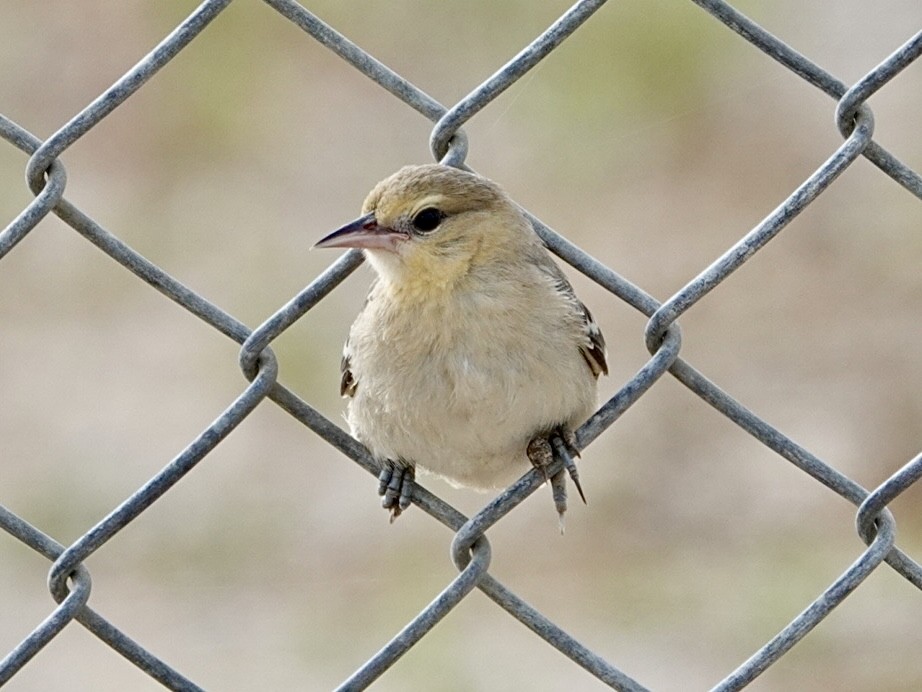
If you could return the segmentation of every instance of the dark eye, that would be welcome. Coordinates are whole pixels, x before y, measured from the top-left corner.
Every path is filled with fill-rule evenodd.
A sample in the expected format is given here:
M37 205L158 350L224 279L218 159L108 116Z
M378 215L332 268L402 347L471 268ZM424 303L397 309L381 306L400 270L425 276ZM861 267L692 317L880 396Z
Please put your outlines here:
M416 214L412 221L412 225L417 231L424 232L431 232L437 228L446 215L438 209L433 207L429 207L422 210Z

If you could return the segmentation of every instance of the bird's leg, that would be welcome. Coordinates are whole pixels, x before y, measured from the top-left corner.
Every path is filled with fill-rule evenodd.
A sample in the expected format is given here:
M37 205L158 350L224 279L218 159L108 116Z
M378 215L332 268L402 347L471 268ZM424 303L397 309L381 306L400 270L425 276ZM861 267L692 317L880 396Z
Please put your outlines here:
M406 509L410 506L413 496L413 488L415 480L415 466L407 465L388 459L383 461L381 471L379 475L379 482L378 495L383 496L382 507L391 510L390 519L391 523Z
M548 467L552 464L554 457L553 447L547 435L543 434L532 439L527 446L526 453L532 465L542 473L546 482L551 485L552 495L558 515L561 533L564 531L564 516L567 509L567 503L566 482L563 470L558 471L551 477L548 472Z
M588 504L579 479L579 474L574 459L580 457L576 436L572 430L564 426L559 426L555 432L563 449L558 449L558 452L563 459L564 466L578 491L581 498L584 504Z
M564 526L564 517L567 507L566 479L563 469L552 476L548 475L548 468L553 461L555 447L564 464L564 469L568 472L585 504L586 499L579 480L579 476L573 458L579 456L579 451L576 445L576 437L570 429L564 426L560 426L547 435L540 435L531 440L526 449L526 453L532 465L542 473L545 479L551 486L553 497L560 521L561 533Z

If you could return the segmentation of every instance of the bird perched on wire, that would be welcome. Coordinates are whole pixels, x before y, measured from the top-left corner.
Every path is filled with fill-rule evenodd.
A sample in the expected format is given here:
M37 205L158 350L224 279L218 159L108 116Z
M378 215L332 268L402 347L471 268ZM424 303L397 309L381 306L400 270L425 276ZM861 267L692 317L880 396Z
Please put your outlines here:
M545 473L553 458L552 441L577 456L573 431L593 413L597 399L597 378L607 370L604 338L586 307L576 297L571 286L520 209L496 183L474 174L438 164L407 166L377 184L363 203L362 216L321 239L315 247L361 248L377 275L363 308L351 328L342 359L341 394L351 398L346 415L353 434L382 465L379 490L392 521L412 502L416 466L458 485L483 490L505 486L528 468L528 461ZM561 522L567 501L554 490ZM555 476L555 488L563 489L563 471ZM571 475L585 500L571 461Z

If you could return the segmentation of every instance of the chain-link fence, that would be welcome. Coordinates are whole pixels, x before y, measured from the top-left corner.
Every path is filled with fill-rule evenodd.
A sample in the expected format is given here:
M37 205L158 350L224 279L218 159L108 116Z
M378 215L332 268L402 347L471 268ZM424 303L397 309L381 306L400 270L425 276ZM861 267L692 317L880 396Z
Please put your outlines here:
M85 561L160 501L237 427L271 401L369 473L377 475L377 466L360 444L277 378L281 369L272 344L327 296L363 262L359 252L348 252L254 330L170 275L65 197L67 178L61 155L101 126L108 115L140 93L158 72L196 42L212 21L231 6L230 0L204 2L138 63L44 141L29 133L27 124L0 115L0 136L27 156L26 177L34 198L0 233L0 256L6 265L17 262L17 245L53 214L130 273L240 345L239 364L249 383L173 460L99 521L88 525L75 540L62 543L43 532L42 523L0 506L0 524L8 534L52 563L47 582L56 604L0 662L0 685L30 666L41 666L41 650L78 623L155 680L173 689L199 689L194 670L181 672L90 606L91 579ZM660 302L536 218L529 217L552 252L621 301L648 318L644 338L650 359L626 380L578 432L578 446L585 449L658 384L672 378L790 464L857 507L857 533L867 546L794 618L774 619L775 634L713 689L740 689L777 663L878 569L891 570L922 589L922 567L895 545L896 520L888 507L922 476L922 453L866 488L759 417L680 357L682 338L678 320L759 252L856 162L866 159L909 194L922 200L922 178L912 167L874 141L874 118L867 101L909 67L922 54L922 32L918 32L849 86L729 5L718 0L695 0L695 4L756 49L832 99L842 143L788 194L782 203L665 302ZM421 485L413 499L418 508L452 530L451 555L459 574L399 632L343 682L340 689L362 689L376 680L473 592L480 591L542 640L604 683L618 689L644 689L644 680L628 674L633 661L602 657L569 633L565 617L548 617L490 572L491 547L485 533L543 485L543 478L533 470L469 518ZM573 34L593 20L603 1L577 2L492 76L448 108L294 1L266 0L266 4L303 31L303 40L319 42L402 103L434 122L429 143L434 159L464 167L469 141L462 127L492 109L491 104ZM606 75L604 66L592 65L600 88L618 90L618 78ZM915 647L909 641L900 658L911 659ZM629 339L627 334L609 335L610 344ZM595 313L604 313L607 306L589 301ZM2 463L8 467L21 462L10 457ZM3 327L6 334L17 330L16 323ZM501 658L502 642L491 645Z

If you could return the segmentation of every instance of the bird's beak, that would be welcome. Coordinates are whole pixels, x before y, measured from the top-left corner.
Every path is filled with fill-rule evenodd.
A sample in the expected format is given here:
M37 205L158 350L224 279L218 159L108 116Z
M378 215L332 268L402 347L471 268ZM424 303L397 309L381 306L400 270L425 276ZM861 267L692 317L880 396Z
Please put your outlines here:
M313 247L324 248L351 248L395 250L397 243L408 238L407 234L378 224L374 213L369 213L345 225L329 234L316 243Z

